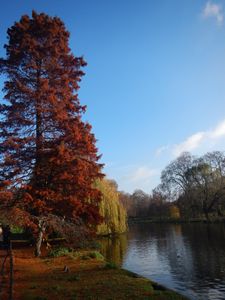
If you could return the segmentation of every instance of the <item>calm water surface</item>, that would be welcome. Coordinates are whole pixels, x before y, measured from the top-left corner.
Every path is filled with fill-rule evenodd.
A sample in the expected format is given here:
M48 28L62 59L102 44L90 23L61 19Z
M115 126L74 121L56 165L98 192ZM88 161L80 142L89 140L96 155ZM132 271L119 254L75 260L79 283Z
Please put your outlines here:
M112 261L126 269L130 270L151 279L177 291L182 294L187 296L191 299L197 300L199 299L204 300L211 299L216 300L225 299L225 224L178 224L157 224L142 223L130 225L129 234L113 239L104 239L102 243L102 251L108 260Z

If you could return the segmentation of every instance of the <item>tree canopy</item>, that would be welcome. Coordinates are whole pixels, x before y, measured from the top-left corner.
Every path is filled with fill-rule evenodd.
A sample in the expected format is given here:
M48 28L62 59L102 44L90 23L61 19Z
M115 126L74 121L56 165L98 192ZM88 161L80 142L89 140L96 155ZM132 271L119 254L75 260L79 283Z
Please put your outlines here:
M184 215L194 217L205 215L206 219L210 219L210 214L215 214L219 216L222 216L225 209L225 156L223 152L217 151L210 152L198 158L190 155L189 153L184 153L179 157L168 165L162 173L161 180L164 187L167 191L168 199L172 200L177 202Z
M91 130L91 125L82 121L82 116L87 107L81 105L78 96L79 83L84 73L82 69L86 64L83 58L74 56L69 47L69 33L66 29L64 23L57 17L51 17L43 13L39 14L33 11L32 17L25 15L7 31L8 42L5 46L7 57L0 60L0 71L6 78L4 86L4 99L0 105L0 185L1 191L0 195L1 205L9 208L12 207L22 214L24 222L36 229L42 216L54 215L71 221L82 220L87 224L98 224L101 219L98 204L101 198L101 193L93 185L95 180L102 177L96 140Z

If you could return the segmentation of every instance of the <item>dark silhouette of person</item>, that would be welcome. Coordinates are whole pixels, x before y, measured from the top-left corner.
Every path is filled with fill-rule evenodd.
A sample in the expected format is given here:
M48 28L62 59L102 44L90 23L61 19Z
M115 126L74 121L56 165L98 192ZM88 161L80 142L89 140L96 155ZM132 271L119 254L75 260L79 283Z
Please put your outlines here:
M10 230L10 226L8 225L3 225L2 228L3 241L3 245L5 248L9 248L10 242L10 232L11 234Z

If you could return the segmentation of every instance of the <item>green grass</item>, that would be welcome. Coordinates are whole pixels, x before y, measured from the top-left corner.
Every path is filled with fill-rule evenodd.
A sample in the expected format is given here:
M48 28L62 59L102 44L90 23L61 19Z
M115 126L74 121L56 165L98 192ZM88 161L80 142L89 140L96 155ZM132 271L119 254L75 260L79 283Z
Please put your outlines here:
M111 262L106 262L105 267L105 269L118 269L118 267L115 263Z
M98 251L94 251L89 253L90 258L100 260L104 260L104 256L99 252Z
M48 252L48 257L53 258L55 258L63 256L69 256L73 259L77 259L79 258L83 260L95 259L100 260L104 260L104 258L102 254L100 252L96 251L87 251L84 255L84 253L78 251L74 251L73 249L65 247L57 247L52 249L51 249L49 253ZM45 259L46 264L50 265L51 264L51 260L49 259Z
M54 258L62 256L67 256L65 255L71 254L72 250L71 248L63 247L59 247L51 249L48 255L50 257Z
M24 229L20 227L16 226L11 226L10 231L12 232L10 233L16 234L20 234L24 233Z

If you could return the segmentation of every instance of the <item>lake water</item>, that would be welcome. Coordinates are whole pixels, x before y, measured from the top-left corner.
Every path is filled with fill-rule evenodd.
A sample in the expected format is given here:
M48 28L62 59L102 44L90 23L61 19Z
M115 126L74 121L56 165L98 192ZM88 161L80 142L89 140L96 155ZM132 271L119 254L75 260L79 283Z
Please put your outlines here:
M102 251L107 259L129 270L151 279L188 297L195 300L204 300L211 299L216 300L225 299L225 224L160 224L140 223L131 225L129 233L113 239L103 239L102 246Z

